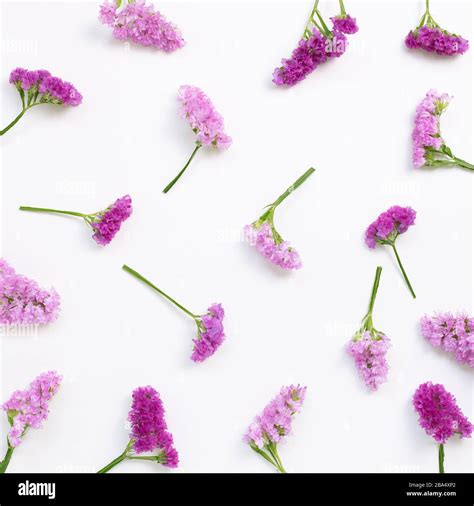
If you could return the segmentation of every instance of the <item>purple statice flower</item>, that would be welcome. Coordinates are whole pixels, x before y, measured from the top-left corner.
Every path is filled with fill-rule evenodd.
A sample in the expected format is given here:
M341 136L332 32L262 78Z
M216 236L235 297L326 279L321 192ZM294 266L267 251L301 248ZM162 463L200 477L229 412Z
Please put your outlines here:
M197 315L193 313L164 292L135 270L124 264L122 269L130 274L156 291L165 298L194 320L197 328L197 337L193 341L194 344L193 351L190 358L195 362L202 362L214 354L221 345L225 339L223 323L225 312L221 305L216 303L210 306L207 313L203 315Z
M6 260L0 258L0 324L47 324L54 321L57 317L59 313L60 301L60 297L54 289L46 290L40 287L35 281L16 273L15 269L8 264Z
M122 10L118 10L118 6L115 2L111 4L106 0L100 8L99 19L102 23L112 28L114 37L120 40L129 40L140 45L160 49L166 52L171 52L184 46L185 43L182 37L180 30L172 23L168 22L160 12L155 10L153 5L147 5L143 0L139 0L128 2Z
M174 447L173 436L169 431L165 419L165 411L159 394L151 385L135 389L132 394L132 405L128 415L128 420L131 424L130 439L123 453L98 472L104 474L124 460L142 460L155 462L169 468L177 468L179 461L178 453ZM141 454L156 452L156 455L143 455Z
M121 228L122 224L131 216L133 210L131 197L128 194L123 197L118 199L104 210L94 213L88 214L71 211L58 210L56 209L22 206L18 209L25 211L51 213L61 214L78 217L82 218L85 222L93 231L93 238L97 244L104 246L110 243Z
M431 27L426 25L409 32L405 39L405 44L408 49L420 49L440 55L448 56L461 55L469 50L469 42L462 37L451 33L439 27Z
M54 370L41 374L31 383L28 389L22 391L18 390L13 393L8 401L1 406L2 410L6 412L11 428L8 434L8 443L11 448L15 448L22 443L22 439L27 429L32 428L36 429L41 428L43 422L48 419L49 409L49 403L59 388L62 378Z
M277 444L291 432L293 419L293 415L300 411L304 401L306 394L307 387L295 386L290 386L282 387L279 394L265 407L261 415L257 416L249 427L243 439L256 452L262 456L273 465L279 472L286 473L277 450Z
M416 213L411 207L406 207L394 206L381 214L367 229L365 233L365 241L368 247L372 249L378 244L391 246L395 254L399 266L406 283L413 297L416 298L416 296L400 259L395 243L398 236L407 231L409 227L415 223Z
M351 16L346 14L345 16L338 16L331 18L333 25L334 30L346 34L353 34L357 33L359 29L357 25L356 19L351 17Z
M441 116L448 107L452 97L445 93L441 94L434 90L430 90L417 107L412 135L412 151L413 165L417 168L424 167L459 167L470 170L474 170L474 165L467 162L454 156L451 150L446 144L441 134L440 123Z
M180 173L164 188L163 193L167 193L182 176L190 164L199 149L203 146L209 146L222 150L228 149L232 143L232 138L225 131L223 118L217 111L208 96L198 87L188 85L184 85L179 88L178 99L181 105L180 111L180 115L187 120L197 138L195 147L190 157Z
M265 213L256 221L251 224L244 227L244 235L247 242L272 263L286 270L295 270L302 267L302 263L298 253L289 243L285 241L277 231L274 224L274 214L277 207L292 193L300 186L304 183L315 170L314 168L310 168L272 204L266 208Z
M0 136L4 134L14 126L29 109L38 105L45 104L52 104L69 106L76 106L82 104L82 96L72 84L52 75L47 70L38 70L32 71L22 68L16 68L10 74L9 82L15 85L19 93L22 104L22 110L18 116L6 127L0 131Z
M435 347L440 348L447 352L453 353L458 362L467 364L474 369L474 319L466 314L462 314L454 315L450 312L437 314L433 316L425 316L421 318L421 334Z

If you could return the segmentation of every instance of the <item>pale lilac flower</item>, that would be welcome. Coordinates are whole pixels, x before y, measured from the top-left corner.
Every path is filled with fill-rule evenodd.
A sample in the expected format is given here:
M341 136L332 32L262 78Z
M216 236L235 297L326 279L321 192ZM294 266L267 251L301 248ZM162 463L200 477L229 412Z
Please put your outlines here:
M302 263L299 254L289 243L285 241L277 231L274 224L274 213L277 207L295 190L304 183L315 170L314 168L310 168L272 204L268 206L266 212L256 221L251 224L244 227L244 234L245 238L249 244L257 249L257 251L272 263L286 270L295 270L302 267Z
M139 0L128 2L122 10L118 10L116 2L111 4L106 0L104 4L100 7L99 20L104 24L112 28L114 37L120 40L129 40L140 45L153 47L167 52L171 52L184 46L184 42L180 30L172 23L168 22L160 12L155 10L152 4L147 5L143 0Z
M104 210L94 213L88 214L72 211L68 211L53 209L22 206L18 209L25 211L52 213L68 215L82 218L85 222L93 231L93 238L99 245L104 246L109 244L114 238L120 229L122 225L131 215L133 210L131 197L128 194L123 197L118 199Z
M255 452L259 454L272 464L278 471L284 473L286 472L277 451L277 445L286 436L291 432L293 419L293 415L300 411L304 401L306 394L307 387L296 386L292 386L282 387L279 394L266 406L261 415L256 417L244 436L244 440Z
M474 165L467 162L454 156L451 150L446 144L441 134L440 125L440 120L441 116L447 108L452 97L445 93L441 94L434 90L430 90L417 107L412 135L413 165L417 168L424 167L459 167L470 170L474 170Z
M128 415L128 420L131 425L130 439L123 453L98 472L102 474L107 472L121 462L125 460L146 460L161 464L166 467L176 468L179 462L178 453L174 447L173 436L169 431L165 419L165 412L162 401L158 392L150 386L136 388L132 395L132 405ZM156 452L158 454L144 456L140 454Z
M225 338L223 323L225 312L221 305L216 303L210 306L207 313L203 315L197 315L191 312L152 283L136 271L126 265L122 265L124 270L156 291L194 320L197 328L197 337L193 341L194 344L193 351L190 358L195 362L202 362L214 354L222 344Z
M433 316L425 316L421 318L421 330L422 334L433 346L453 354L458 362L467 364L474 369L474 318L463 313L456 315L448 312L437 314Z
M57 317L59 313L60 301L60 297L54 289L46 290L40 287L37 282L24 276L17 274L14 268L9 265L6 260L0 258L0 324L47 324L54 321Z
M10 75L9 82L17 88L22 104L22 110L18 116L6 127L0 131L0 136L4 134L14 126L28 110L38 105L45 104L65 105L76 106L82 103L82 96L72 84L52 75L47 70L38 70L32 71L22 68L15 68Z

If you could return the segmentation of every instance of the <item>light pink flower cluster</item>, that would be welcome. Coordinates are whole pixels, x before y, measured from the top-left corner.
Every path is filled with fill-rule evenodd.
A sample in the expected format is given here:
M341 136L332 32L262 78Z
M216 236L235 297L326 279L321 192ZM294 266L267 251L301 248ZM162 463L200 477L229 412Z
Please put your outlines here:
M255 247L257 251L274 264L286 270L296 270L302 268L302 262L299 253L286 241L279 241L279 237L275 238L273 234L271 225L266 222L262 224L257 222L245 226L244 231L245 238L251 246Z
M21 444L23 435L28 428L38 429L47 418L49 413L48 405L52 398L56 393L61 383L62 377L53 371L40 374L30 385L28 389L15 391L11 396L9 400L2 405L2 409L6 411L11 428L8 435L9 444L13 449Z
M193 340L194 346L191 358L194 362L202 362L214 354L221 345L225 339L223 321L225 312L221 304L216 303L210 306L207 314L203 315L197 319L198 331L198 337Z
M199 142L203 145L211 145L221 149L227 149L232 143L231 137L226 134L224 128L224 121L222 117L216 110L213 104L207 95L198 87L188 85L184 85L179 88L178 98L181 103L181 115L186 118L196 135Z
M440 348L447 352L453 353L458 362L467 364L474 369L474 319L466 314L453 315L452 313L448 312L429 316L422 317L420 322L422 335L435 347Z
M173 23L168 22L164 16L158 11L155 11L153 5L146 5L143 0L137 0L127 4L120 12L115 2L111 4L106 0L100 8L99 18L102 23L113 28L113 34L115 38L122 40L130 40L143 46L149 46L161 49L167 52L171 52L182 47L185 44L180 31Z
M47 290L40 288L36 282L24 276L17 274L14 268L9 265L5 260L0 258L0 324L46 324L55 320L58 316L60 303L60 297L54 289Z

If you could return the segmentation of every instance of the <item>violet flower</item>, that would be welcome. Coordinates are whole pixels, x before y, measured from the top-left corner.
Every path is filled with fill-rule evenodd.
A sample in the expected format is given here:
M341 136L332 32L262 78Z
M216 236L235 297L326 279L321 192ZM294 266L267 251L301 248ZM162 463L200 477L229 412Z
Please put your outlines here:
M379 285L382 269L379 265L376 270L376 273L369 304L369 309L362 322L361 328L356 332L352 339L347 345L347 352L354 358L359 374L368 388L375 391L383 383L387 380L388 366L386 359L386 355L387 351L390 346L390 340L384 333L379 331L374 328L372 318L374 305Z
M127 418L131 425L130 439L123 453L104 467L97 473L104 474L124 460L139 460L152 461L170 468L177 468L179 460L178 454L173 444L173 437L167 429L165 418L165 411L159 393L150 386L136 388L132 395L132 405ZM149 453L157 451L157 455L140 455L144 453Z
M355 34L358 30L356 19L347 14L344 5L343 0L339 0L340 8L340 15L331 18L333 25L332 30L329 29L318 9L319 0L316 0L302 36L297 47L293 52L291 58L282 60L282 65L274 70L273 81L277 86L292 86L304 79L320 65L332 58L337 58L344 54L348 43L345 34Z
M187 120L197 138L196 142L196 146L187 162L183 168L178 174L164 189L162 193L166 193L172 188L185 172L199 149L203 146L208 146L222 150L228 149L232 143L231 137L226 134L224 128L224 122L222 117L216 110L210 99L202 90L194 86L184 85L179 88L178 100L181 102L181 116Z
M257 416L249 427L243 439L250 447L254 451L260 455L271 464L281 473L286 473L277 449L277 444L281 442L291 431L293 419L293 415L300 411L305 398L307 387L296 386L292 386L282 387L279 394L267 405L261 415Z
M104 24L112 28L114 38L121 40L129 40L140 45L160 49L166 52L171 52L184 46L185 43L182 37L180 30L172 23L168 22L164 16L158 11L155 11L152 4L148 5L142 0L128 0L124 8L119 10L123 0L116 0L110 3L106 0L100 8L99 20Z
M14 449L21 444L26 433L30 428L37 429L42 427L42 423L48 418L49 410L49 403L59 388L62 378L54 371L50 371L39 375L30 385L28 389L22 391L18 390L13 393L8 401L6 401L0 408L6 412L10 429L7 439L7 451L4 460L0 462L0 474L5 473L13 454Z
M368 228L365 233L365 242L369 248L374 249L378 244L391 246L395 254L397 261L407 285L413 297L416 298L416 296L400 259L395 243L398 236L407 231L409 227L415 223L416 213L412 208L408 207L393 206L385 212L380 215Z
M25 211L52 213L62 214L74 216L82 218L85 222L93 231L93 239L100 245L104 246L109 244L113 239L121 227L123 222L127 220L132 215L132 201L130 195L118 199L104 210L90 214L86 214L77 212L52 209L22 206L18 209Z
M277 207L291 194L308 179L315 170L314 168L310 168L272 204L268 205L265 212L257 221L245 226L244 233L246 239L250 245L255 247L257 251L274 264L286 270L295 270L302 267L302 263L299 254L289 243L285 241L277 231L274 224L274 213Z
M413 406L419 416L419 423L426 433L430 436L439 444L438 459L440 473L444 473L444 446L449 439L456 434L463 438L470 438L474 427L470 421L465 417L459 407L457 406L455 397L445 389L443 385L428 382L419 386L413 397Z
M152 283L136 271L126 265L122 265L124 270L156 291L180 309L194 320L197 328L197 336L193 341L194 345L192 353L190 358L195 362L202 362L214 354L224 341L225 337L223 323L224 316L225 314L221 304L213 304L208 308L208 312L203 315L197 315L191 312Z
M47 290L39 286L36 281L16 273L15 269L8 264L4 259L0 258L0 324L47 324L53 322L58 317L60 304L60 297L54 289Z
M430 12L430 0L426 0L426 5L425 12L422 17L420 23L414 30L410 31L405 40L405 45L410 49L421 49L430 52L434 52L440 55L451 56L459 54L463 54L469 50L469 42L461 36L453 34L442 28L433 18Z
M466 314L462 314L454 315L450 312L437 314L433 316L425 316L421 318L421 333L434 347L443 349L445 351L453 354L458 362L466 364L470 367L474 369L474 319Z
M15 85L19 93L22 104L22 110L16 118L0 132L0 136L3 135L13 127L23 116L27 111L36 106L43 104L67 105L76 106L82 103L82 96L71 83L62 81L60 78L52 76L48 71L44 70L31 71L21 68L16 68L11 72L9 82Z
M474 165L454 156L451 150L446 144L441 134L440 125L440 118L449 105L451 97L447 94L440 94L435 90L430 90L422 101L417 107L414 127L412 135L413 163L416 168L425 167L459 167L470 170L474 170Z

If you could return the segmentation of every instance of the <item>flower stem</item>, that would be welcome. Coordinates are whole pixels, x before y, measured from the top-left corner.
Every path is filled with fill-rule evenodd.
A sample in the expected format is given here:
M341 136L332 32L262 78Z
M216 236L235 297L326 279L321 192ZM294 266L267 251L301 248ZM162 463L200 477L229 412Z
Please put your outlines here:
M377 265L375 277L373 285L367 313L363 320L363 325L366 330L371 330L373 326L372 320L372 316L374 305L376 298L379 286L380 279L382 271L382 267L378 266Z
M14 449L14 448L10 446L10 445L7 439L7 451L3 460L4 461L0 461L0 474L4 474L10 462Z
M7 132L20 120L27 110L28 109L24 107L23 109L17 117L7 126L2 130L0 130L0 136L4 135Z
M70 211L59 210L46 208L41 208L24 206L20 206L18 210L36 212L55 213L68 215L75 216L83 218L86 218L88 215L81 213Z
M474 170L474 165L467 162L463 160L456 157L453 158L456 165L462 168L464 168L470 170Z
M127 450L120 455L120 456L113 460L108 464L97 472L97 474L104 474L120 463L127 458Z
M344 4L343 0L339 0L340 7L341 11L341 16L345 16L347 15Z
M395 244L391 244L392 247L394 251L397 261L402 273L408 287L414 299L416 296L409 280L404 268L397 251Z
M319 2L321 0L315 0L313 8L307 22L302 38L308 38L312 36L312 31L310 28L311 24L314 24L318 30L323 34L323 30L317 23L314 19L314 17L318 8Z
M279 205L292 193L306 181L315 171L315 169L311 167L286 190L271 206L273 210Z
M167 185L163 191L166 194L175 184L181 177L184 173L190 164L198 150L202 147L202 143L198 141L197 143L196 141L196 146L187 162L183 168L175 178Z
M199 317L191 312L153 284L151 282L136 271L126 265L122 265L122 269L129 273L152 288L163 296L183 311L191 317L196 321Z
M439 468L439 472L440 474L444 474L445 473L444 464L444 446L445 445L441 444L439 446L438 458Z
M276 467L279 472L283 474L286 474L286 470L284 468L280 458L278 454L276 443L272 442L273 443L268 443L266 446L269 452L274 459L277 465Z
M250 444L251 449L253 450L261 456L271 464L278 470L279 470L279 468L278 464L274 458L274 457L268 455L266 452L259 448L254 444Z
M316 14L319 19L324 32L325 37L329 37L331 34L331 32L325 22L319 11L320 10L316 10Z

